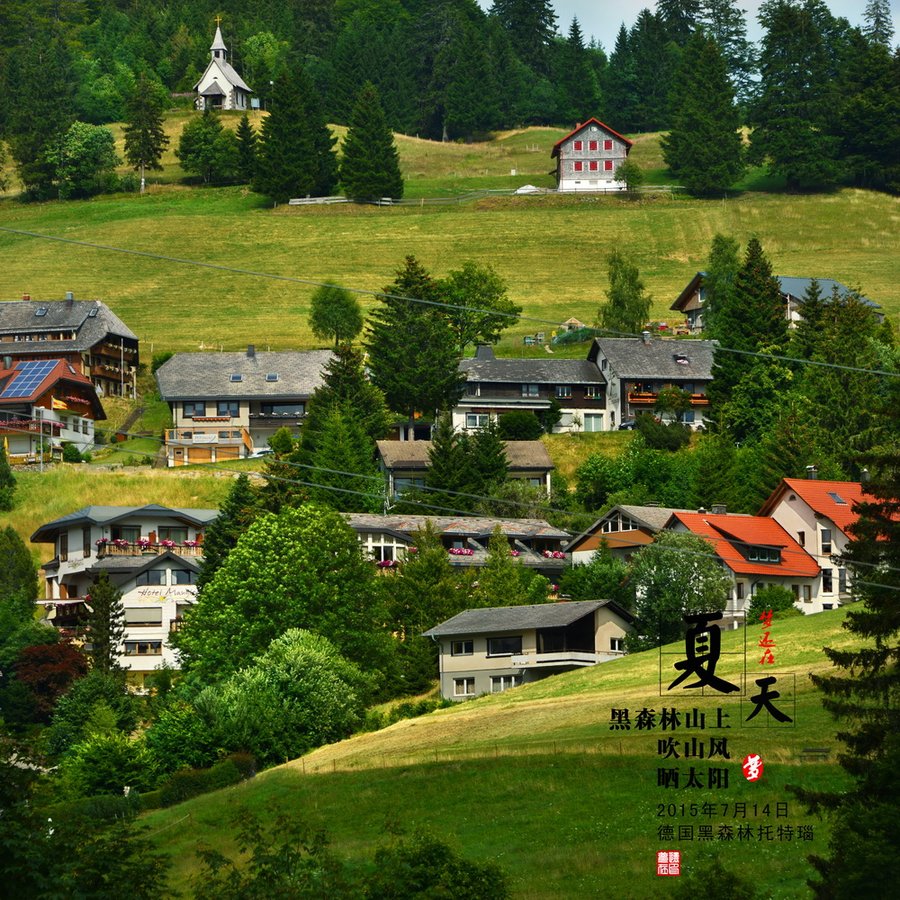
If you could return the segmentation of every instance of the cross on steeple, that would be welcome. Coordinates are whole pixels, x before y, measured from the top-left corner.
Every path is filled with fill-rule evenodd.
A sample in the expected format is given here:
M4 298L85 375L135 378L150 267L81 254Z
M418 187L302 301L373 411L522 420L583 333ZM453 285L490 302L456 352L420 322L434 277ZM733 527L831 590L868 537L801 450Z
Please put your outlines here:
M215 18L215 20L218 28L219 25L220 27L221 20L221 16L219 15L218 14Z

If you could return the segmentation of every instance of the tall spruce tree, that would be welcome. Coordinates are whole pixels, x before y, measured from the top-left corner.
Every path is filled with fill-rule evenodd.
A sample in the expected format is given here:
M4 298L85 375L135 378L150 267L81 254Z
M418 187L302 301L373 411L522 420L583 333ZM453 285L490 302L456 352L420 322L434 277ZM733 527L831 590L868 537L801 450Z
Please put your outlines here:
M601 100L598 79L592 63L591 51L585 47L583 35L577 18L573 18L566 40L559 45L556 56L556 73L554 81L559 92L558 105L560 121L572 123L579 122L599 113L601 106Z
M85 599L91 609L87 621L87 627L90 635L91 649L89 653L93 670L107 674L121 670L117 659L125 635L124 616L124 608L121 601L122 594L109 580L109 573L102 569L91 586L89 600Z
M681 46L686 45L697 27L701 4L700 0L657 0L656 9L664 24L668 38Z
M334 147L336 141L326 124L317 91L309 75L301 69L293 73L285 72L279 75L275 85L270 112L262 124L257 157L257 170L254 188L277 202L285 202L293 197L326 196L333 193L337 184L337 162Z
M865 8L864 17L865 25L862 31L870 41L881 45L890 50L894 31L889 0L869 0Z
M489 419L488 423L474 432L469 439L467 448L474 477L474 492L485 496L489 495L506 480L509 467L509 460L505 443L500 434L496 420Z
M472 467L467 435L455 430L449 412L438 417L429 452L429 466L426 473L424 503L433 505L435 514L440 514L442 507L448 512L470 512L475 500L473 496L477 491L477 479Z
M508 34L519 59L534 71L540 74L549 74L550 49L556 35L556 25L557 17L550 0L494 0L490 13L497 18Z
M817 279L812 278L805 292L800 310L801 318L791 336L791 350L793 354L803 359L811 359L816 349L820 337L826 310L826 303L821 286Z
M431 418L437 411L451 408L461 394L465 382L458 369L459 355L452 330L441 309L435 305L444 299L439 285L414 257L408 256L393 283L385 287L380 304L370 315L366 343L372 380L383 392L390 408L413 419L418 414Z
M715 40L723 55L738 102L744 107L750 99L755 86L754 79L756 64L753 46L747 38L747 28L743 10L737 6L737 0L700 0L699 22L707 34Z
M724 60L715 42L699 30L690 39L684 49L682 60L671 95L673 110L671 132L662 140L663 156L670 169L691 192L698 194L721 193L733 185L744 169L742 140L739 131L740 121L734 101L734 95Z
M36 568L27 547L14 529L8 525L0 530L0 622L4 631L0 639L0 646L14 627L33 621L35 606L35 602L38 598L38 577Z
M836 161L837 142L828 132L831 108L831 75L829 53L824 35L810 7L794 5L786 0L773 0L762 8L760 20L765 29L760 58L760 83L758 96L751 108L751 123L754 127L751 138L750 161L766 164L771 172L784 176L789 189L796 190L831 186L837 181L839 171Z
M358 93L349 122L349 127L342 146L342 158L340 168L340 180L346 195L353 200L375 200L387 197L398 200L402 197L404 186L399 164L399 155L376 88L371 82L366 82Z
M779 283L773 274L771 264L758 239L752 238L748 243L743 263L735 278L733 291L726 303L717 303L712 336L724 347L738 352L716 349L712 370L713 378L708 390L711 403L718 409L731 398L735 387L754 367L756 359L748 354L757 352L762 348L783 348L787 340L787 321Z
M241 473L235 480L220 507L218 516L210 523L206 530L202 547L203 559L198 579L198 589L202 590L205 585L211 581L231 550L236 546L240 537L260 512L258 495L246 474Z
M809 883L816 898L887 897L893 893L892 862L900 851L900 833L896 826L896 813L900 800L900 605L897 601L900 582L900 450L896 437L900 432L898 379L894 379L892 403L885 411L892 422L892 439L862 458L872 477L865 485L857 522L848 527L852 538L840 559L848 570L853 597L862 601L849 609L844 626L857 640L853 649L824 648L836 671L831 674L810 676L824 694L823 706L844 724L837 736L847 749L837 759L852 780L852 787L830 792L791 788L816 811L831 810L833 818L828 857L810 857L821 879Z
M163 108L157 84L149 80L142 71L126 104L126 122L123 128L125 157L129 165L140 172L140 192L145 193L145 169L162 170L161 157L170 140L164 129Z
M704 307L703 315L704 327L711 337L717 337L715 318L717 309L721 306L727 306L731 303L735 280L741 265L739 244L734 239L717 233L713 239L705 273L703 277Z
M244 183L252 183L256 173L256 167L258 136L249 119L246 113L240 119L236 132L238 155L238 175Z
M609 110L611 115L607 121L614 122L617 129L623 132L635 131L635 112L637 76L635 59L628 31L623 24L619 29L612 54L601 85L605 109Z
M634 100L632 130L642 132L655 131L668 127L670 121L668 92L678 65L679 52L677 45L669 42L663 22L659 16L644 8L640 13L629 34L628 47L634 63Z

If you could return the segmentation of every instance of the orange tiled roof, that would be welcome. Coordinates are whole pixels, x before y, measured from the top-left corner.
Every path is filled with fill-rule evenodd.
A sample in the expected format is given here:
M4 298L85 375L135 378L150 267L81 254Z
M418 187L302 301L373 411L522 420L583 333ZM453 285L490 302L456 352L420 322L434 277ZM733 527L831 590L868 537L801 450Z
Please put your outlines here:
M738 575L773 575L802 578L813 578L819 574L819 565L774 519L760 516L676 512L672 515L693 533L706 538L712 543L716 554ZM781 561L777 563L767 563L748 560L745 555L750 547L766 547L779 549Z
M767 503L762 512L769 512L785 492L789 491L794 493L804 501L817 513L828 518L843 532L859 518L855 506L863 500L862 484L858 482L834 481L786 478ZM840 504L836 498L846 501Z

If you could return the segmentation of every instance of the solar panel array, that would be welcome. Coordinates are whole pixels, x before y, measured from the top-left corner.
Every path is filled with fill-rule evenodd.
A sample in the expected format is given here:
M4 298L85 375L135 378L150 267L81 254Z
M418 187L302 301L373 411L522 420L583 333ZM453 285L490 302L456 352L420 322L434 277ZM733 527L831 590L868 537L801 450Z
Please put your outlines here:
M57 364L58 360L37 360L39 361L19 362L16 368L18 372L0 395L0 399L9 399L30 396Z

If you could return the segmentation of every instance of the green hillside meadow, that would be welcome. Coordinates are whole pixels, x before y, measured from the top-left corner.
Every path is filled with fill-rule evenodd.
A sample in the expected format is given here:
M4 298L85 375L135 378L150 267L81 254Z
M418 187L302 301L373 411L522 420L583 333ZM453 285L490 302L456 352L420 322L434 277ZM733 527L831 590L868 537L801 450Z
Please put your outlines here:
M234 853L237 820L251 811L271 821L283 812L328 830L334 852L363 867L393 827L431 829L473 859L498 862L508 873L515 898L663 897L671 893L674 880L655 875L655 851L680 848L688 870L707 854L718 854L727 867L753 877L762 897L791 898L810 896L804 882L813 874L805 856L827 850L828 824L810 815L785 791L788 784L834 789L845 782L836 762L835 724L823 710L808 675L828 668L821 646L848 646L853 642L841 626L845 613L836 611L773 622L776 666L779 687L788 694L793 674L797 677L793 727L740 727L750 708L718 694L701 698L679 688L659 696L659 651L638 654L399 723L383 731L360 735L263 773L247 783L143 816L154 843L172 857L174 881L183 885L200 868L194 851L203 846ZM730 771L727 790L657 787L658 740L668 735L680 740L726 736L731 759L714 764ZM611 708L630 708L632 723L642 707L704 711L712 722L716 706L729 713L733 729L714 731L611 731ZM762 779L752 784L741 776L741 760L750 753L761 754L765 767ZM694 840L658 839L659 826L693 826ZM720 825L752 825L752 838L718 840ZM754 678L760 676L754 628L748 630L747 670ZM725 633L722 651L743 653L744 631ZM807 747L831 748L828 762L811 761L800 754ZM666 762L686 770L693 761L705 773L707 759ZM798 826L812 826L812 840L797 840ZM700 825L712 825L712 840L700 840ZM777 803L787 803L786 815L778 816Z
M198 189L164 182L153 186L147 196L119 195L84 201L23 205L12 199L0 201L0 227L310 281L333 280L362 291L377 291L389 283L406 254L413 254L438 277L468 258L491 263L508 282L510 295L534 321L522 321L504 340L502 352L521 353L523 334L551 330L571 315L593 323L606 287L606 256L615 245L633 257L654 298L653 317L671 321L669 305L706 258L712 236L719 231L743 241L758 235L778 274L829 277L861 288L897 322L900 311L900 200L881 194L856 190L804 196L749 190L726 200L698 200L665 191L635 202L619 197L575 196L491 197L448 205L383 208L352 205L274 208L244 187ZM279 349L315 346L307 323L311 286L0 232L0 298L58 298L71 289L78 298L103 298L141 338L144 355L162 350L237 349L248 343ZM445 144L399 138L409 197L455 196L474 188L504 188L529 183L552 185L550 149L562 131L527 128L482 145ZM638 136L634 158L642 158L655 182L661 181L658 136ZM162 173L163 182L177 173L173 166ZM759 173L747 185L759 187Z

